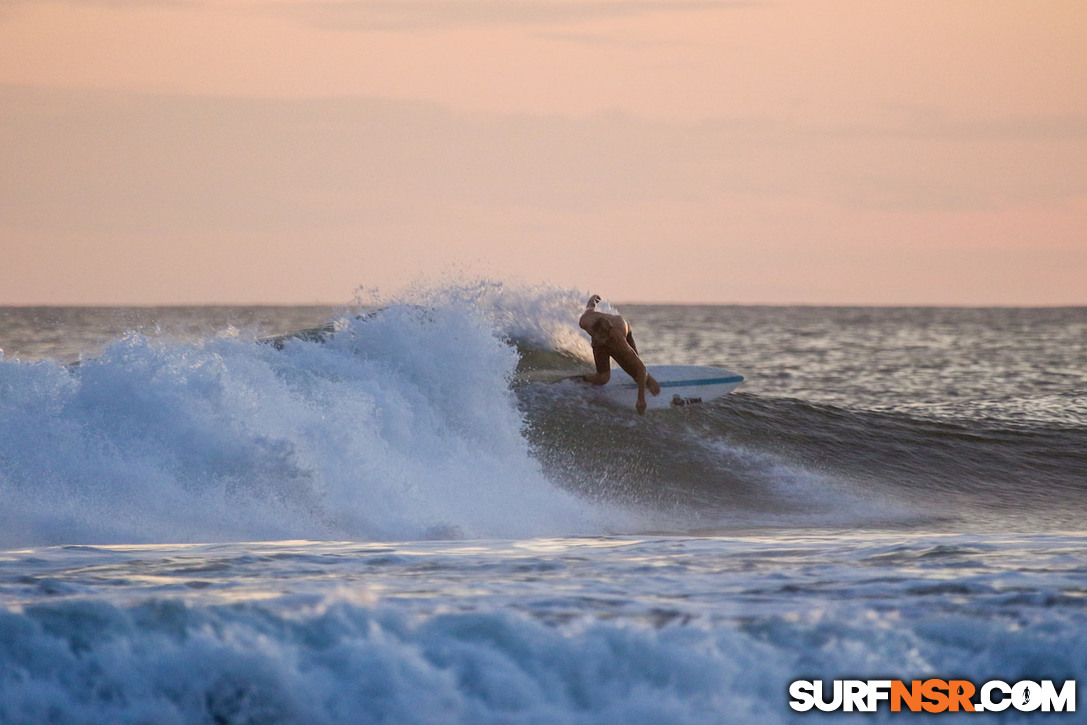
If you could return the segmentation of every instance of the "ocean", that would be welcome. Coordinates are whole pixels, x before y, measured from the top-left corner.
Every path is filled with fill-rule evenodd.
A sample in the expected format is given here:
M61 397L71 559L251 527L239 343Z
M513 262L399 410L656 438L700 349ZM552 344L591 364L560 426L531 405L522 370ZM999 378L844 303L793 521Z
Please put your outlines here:
M1080 701L1038 704L1043 682L1085 684L1087 653L1087 308L884 308L619 305L648 364L715 364L746 376L739 390L712 402L642 415L604 403L585 386L561 378L591 369L591 351L577 323L587 292L487 282L429 289L357 307L0 308L0 724L75 723L573 723L658 724L852 722L1087 722ZM948 683L948 696L924 699L936 713L892 710L891 701L831 697L851 682ZM950 682L975 686L972 702L999 712L968 712ZM800 712L802 682L821 687L817 707ZM986 701L979 691L996 680L1008 686Z

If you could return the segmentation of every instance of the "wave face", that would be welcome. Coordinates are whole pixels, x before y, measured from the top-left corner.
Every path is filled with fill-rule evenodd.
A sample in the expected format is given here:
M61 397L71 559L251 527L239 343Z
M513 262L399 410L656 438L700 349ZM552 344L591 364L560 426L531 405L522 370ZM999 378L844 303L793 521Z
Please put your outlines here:
M901 414L851 410L790 399L763 398L740 392L727 399L648 421L547 390L522 391L529 402L530 436L549 476L593 498L623 501L673 515L656 519L665 529L730 531L755 526L882 526L923 525L935 529L982 530L999 522L1002 530L1079 530L1087 508L1087 430L1039 426L1026 430L979 423L969 425L920 419Z
M70 543L178 542L297 538L362 539L555 535L601 527L600 514L548 482L522 434L524 423L508 384L519 358L486 321L466 307L452 302L442 307L392 306L363 319L344 318L326 341L288 339L278 347L235 338L169 342L135 334L114 342L98 357L70 367L54 362L0 361L0 547Z
M1087 383L1087 314L1082 310L878 310L656 306L625 309L647 363L716 364L745 374L742 390L706 405L642 416L599 402L586 386L561 379L590 369L591 351L576 322L585 294L554 288L482 284L418 289L313 330L261 344L232 328L230 338L204 332L182 339L132 334L114 338L101 354L75 365L0 358L0 545L309 539L392 540L711 531L774 527L922 526L960 530L1078 530L1087 511L1087 418L1081 390ZM54 350L58 329L41 338Z

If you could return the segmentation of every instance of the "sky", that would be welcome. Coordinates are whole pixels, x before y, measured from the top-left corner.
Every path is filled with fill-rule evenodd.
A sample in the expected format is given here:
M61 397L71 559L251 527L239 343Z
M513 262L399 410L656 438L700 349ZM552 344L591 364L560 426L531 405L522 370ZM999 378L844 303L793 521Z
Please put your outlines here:
M1087 294L1087 1L1063 0L0 0L0 304L344 304L358 293L473 278L585 290L616 301L755 304L1086 305Z

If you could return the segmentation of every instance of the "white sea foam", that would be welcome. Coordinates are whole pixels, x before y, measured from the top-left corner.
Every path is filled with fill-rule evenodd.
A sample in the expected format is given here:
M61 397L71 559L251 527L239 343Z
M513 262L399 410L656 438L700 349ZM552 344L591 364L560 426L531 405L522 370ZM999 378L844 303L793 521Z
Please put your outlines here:
M469 307L490 323L498 335L505 339L522 342L538 349L565 352L592 361L592 355L587 336L577 327L577 320L589 294L577 290L545 284L528 285L524 284L514 285L492 280L479 280L472 282L453 282L446 284L421 282L398 292L394 299L397 304L411 304L430 308ZM371 306L383 306L389 302L376 293L365 301ZM606 302L602 302L601 310L616 311Z
M462 303L437 306L395 305L363 320L343 320L339 334L325 344L290 339L282 349L224 337L191 344L171 344L132 334L80 366L0 361L0 537L0 545L305 538L386 538L520 536L597 531L606 526L599 512L554 487L541 472L522 435L523 422L508 387L517 354L494 334L493 324Z
M795 679L964 677L973 680L1070 679L1087 668L1087 634L1081 602L1083 536L1008 537L908 535L870 532L856 535L782 534L734 538L609 538L385 544L287 543L52 549L5 553L0 562L0 721L8 725L39 723L574 723L789 723L809 719L788 709L788 683ZM1032 715L1013 712L965 716L971 722L1034 722ZM837 713L819 721L856 722L857 713ZM876 721L906 720L884 706Z
M286 615L261 605L200 610L173 603L154 603L127 610L101 603L77 602L27 616L0 613L0 631L7 630L10 653L0 661L21 669L21 677L1 683L0 721L13 725L58 721L72 724L127 723L307 723L605 723L702 725L729 711L737 722L768 722L756 699L778 695L768 683L782 675L767 663L768 647L738 633L675 629L664 632L599 623L566 633L509 613L449 614L415 622L391 609L368 609L341 603Z

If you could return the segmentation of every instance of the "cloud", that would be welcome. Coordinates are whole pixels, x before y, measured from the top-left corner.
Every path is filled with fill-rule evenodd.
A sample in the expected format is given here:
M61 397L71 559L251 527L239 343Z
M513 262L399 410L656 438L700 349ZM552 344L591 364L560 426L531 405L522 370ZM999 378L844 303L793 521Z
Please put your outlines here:
M9 224L73 232L87 229L104 234L181 233L211 229L263 230L306 229L330 225L364 225L383 221L437 219L459 205L493 208L528 207L576 213L657 193L658 184L683 181L667 168L668 133L621 116L581 121L552 117L462 114L431 103L359 99L293 100L180 97L97 91L52 91L0 86L0 126L8 131L0 141L0 211Z
M861 127L822 127L757 118L738 118L698 124L653 122L618 113L584 117L462 113L431 103L356 98L283 100L143 95L119 92L42 90L0 85L0 216L12 227L70 232L184 234L209 230L288 231L410 223L454 224L463 208L498 211L525 208L572 218L649 204L715 204L731 195L777 199L809 198L847 208L915 211L992 209L1004 206L1057 202L1087 194L1087 119L1061 117L914 126L891 123Z
M862 126L818 126L808 121L745 117L695 124L652 121L620 113L579 117L459 112L435 103L369 99L262 99L141 94L117 91L44 89L0 85L0 237L5 243L5 278L10 300L55 299L87 288L86 300L241 299L240 280L255 277L285 299L325 299L358 283L358 274L414 274L416 266L433 272L441 260L477 260L556 276L579 266L631 281L645 275L659 248L702 251L680 266L682 273L702 280L693 260L712 277L706 289L720 290L725 270L741 270L729 279L741 286L749 274L772 274L884 247L922 266L958 260L941 252L916 258L912 237L930 245L1030 240L1034 252L1048 243L1065 270L1038 300L1078 299L1083 256L1078 236L1087 197L1087 119L1070 117L907 123L904 116ZM637 290L637 294L677 299L681 291ZM974 298L1008 301L998 289ZM918 300L909 289L887 299ZM842 294L820 292L811 299L843 299ZM749 299L767 299L755 281ZM104 278L85 281L92 267ZM787 299L806 299L789 287ZM890 288L899 289L892 269Z
M44 4L44 2L52 2L58 4L119 8L158 7L202 7L207 3L203 0L0 0L0 12L5 8L33 4Z
M290 15L309 24L328 29L359 30L392 30L396 31L473 26L518 25L554 27L584 21L633 17L653 14L718 10L752 5L758 3L721 0L592 0L319 0L314 2L286 2L266 5L269 10Z

